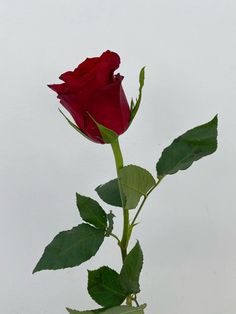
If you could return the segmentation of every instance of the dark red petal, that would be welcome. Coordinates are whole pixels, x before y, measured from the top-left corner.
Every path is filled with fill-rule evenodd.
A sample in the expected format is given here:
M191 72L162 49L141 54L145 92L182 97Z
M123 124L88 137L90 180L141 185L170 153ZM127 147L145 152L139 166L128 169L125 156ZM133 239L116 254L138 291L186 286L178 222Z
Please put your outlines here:
M96 142L100 143L104 143L104 142L101 137L101 135L96 125L89 115L88 114L88 110L90 102L91 97L91 93L90 91L80 92L78 94L72 95L62 95L58 96L62 105L69 111L73 118L75 122L83 132L93 140Z
M93 70L96 77L97 85L97 87L100 87L108 85L114 82L114 71L119 67L120 61L120 57L115 53L110 51L106 51L101 55L100 60L100 64Z
M118 68L119 68L120 62L120 58L118 54L114 52L108 50L102 54L101 57L100 57L103 62L107 62L106 63L109 67L110 69L114 71L115 70Z
M118 54L114 52L108 51L104 52L100 57L88 58L84 61L73 71L68 71L62 74L58 77L69 85L69 89L75 91L75 88L79 89L89 84L90 86L99 87L113 82L114 70L118 68L120 63L120 58Z
M60 102L69 113L70 113L78 127L82 130L84 129L84 118L82 113L81 113L76 110L76 106L73 105L73 103L70 103L66 101L63 99L59 98L60 100Z
M67 89L67 84L65 83L61 83L63 84L54 84L46 85L58 94L65 93Z
M74 75L72 71L68 71L60 75L59 79L60 79L65 82L70 81L73 77Z
M74 120L76 124L81 130L82 131L93 140L96 142L100 143L104 143L97 128L97 126L92 123L91 128L87 128L86 126L86 122L85 121L87 117L87 103L88 103L91 96L91 92L80 92L82 93L74 94L63 94L58 96L62 105L64 106L66 110L70 113Z
M114 131L119 135L121 134L128 128L130 120L130 109L120 81L117 80L116 82L98 90L93 94L89 102L88 109L87 109L90 114L97 122ZM87 129L91 132L94 131L89 129L93 127L93 123L90 118L85 116L85 129Z
M76 122L76 123L83 131L84 127L84 113L86 109L84 108L87 101L86 99L86 95L74 94L63 94L58 96L62 105L68 110L73 117Z
M76 77L78 77L83 76L89 72L95 67L99 64L100 60L100 58L99 57L95 57L93 58L88 58L86 59L80 64L78 66L73 72Z
M97 143L104 144L104 142L101 137L97 129L96 131L91 133L87 130L84 127L84 115L75 110L75 108L71 104L66 102L66 101L61 99L60 102L63 106L71 115L75 123L80 129L81 131L95 142ZM95 125L95 129L97 128ZM96 133L96 135L93 134Z

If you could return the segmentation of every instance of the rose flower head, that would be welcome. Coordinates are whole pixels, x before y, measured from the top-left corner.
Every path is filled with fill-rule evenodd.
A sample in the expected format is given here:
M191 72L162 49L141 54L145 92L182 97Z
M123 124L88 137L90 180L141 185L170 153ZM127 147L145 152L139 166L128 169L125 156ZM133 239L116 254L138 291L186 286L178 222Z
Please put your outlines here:
M104 127L114 132L119 135L126 131L131 121L131 113L129 105L122 87L123 76L119 74L114 74L114 71L119 68L120 58L118 54L108 50L99 57L88 58L84 61L73 71L66 72L59 77L64 83L48 85L51 89L57 93L61 104L69 111L75 122L77 130L93 141L99 143L105 143L104 139L101 133L99 126Z

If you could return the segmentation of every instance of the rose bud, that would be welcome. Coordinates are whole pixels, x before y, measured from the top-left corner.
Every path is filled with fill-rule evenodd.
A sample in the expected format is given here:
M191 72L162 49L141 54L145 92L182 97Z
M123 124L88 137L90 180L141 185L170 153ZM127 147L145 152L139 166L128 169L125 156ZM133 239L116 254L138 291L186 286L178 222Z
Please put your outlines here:
M59 77L64 83L59 84L47 85L57 93L61 104L67 109L73 118L78 128L78 131L82 132L85 136L95 142L104 144L105 142L100 130L99 125L103 126L119 135L125 132L129 126L131 119L131 111L121 84L124 77L119 74L114 75L114 71L119 67L120 62L120 58L118 54L108 50L99 57L88 58L84 61L73 71L66 72Z

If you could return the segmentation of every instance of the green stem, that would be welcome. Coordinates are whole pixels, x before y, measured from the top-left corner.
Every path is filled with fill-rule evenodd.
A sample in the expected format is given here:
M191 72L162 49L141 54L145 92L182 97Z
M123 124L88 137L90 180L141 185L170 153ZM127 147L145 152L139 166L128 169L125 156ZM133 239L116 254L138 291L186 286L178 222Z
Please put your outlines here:
M119 180L119 172L123 167L123 158L120 147L119 143L118 138L116 140L111 143L112 148L115 160L117 173L118 177Z
M121 251L122 257L123 263L127 255L127 250L129 239L129 213L128 209L123 208L123 219L124 217L123 224L123 233L121 241Z
M115 140L115 141L111 143L112 148L115 160L117 173L120 195L122 203L123 213L123 231L122 238L119 242L119 240L114 234L110 234L118 240L118 244L120 248L123 262L123 264L127 255L127 250L129 241L132 231L133 227L140 212L147 198L152 191L158 186L162 179L159 179L157 182L150 190L145 196L131 224L129 222L129 211L125 206L125 202L123 197L122 188L120 180L120 171L123 167L123 159L118 139ZM135 302L138 307L138 302L136 298L136 294L135 296L129 295L126 299L126 304L130 306L132 306L132 302Z
M139 215L148 197L155 188L159 185L163 178L160 178L156 183L148 192L144 197L143 200L140 205L137 212L136 213L136 214L133 219L131 223L131 226L134 226L135 222L136 222L137 218Z
M111 236L117 240L118 244L120 244L120 239L117 237L119 236L117 236L113 233L111 233L110 236Z
M111 143L111 144L115 160L117 173L119 187L122 204L123 210L123 231L122 238L120 242L120 246L123 263L127 255L127 250L129 239L128 232L129 234L129 213L128 209L125 208L125 205L123 197L122 189L120 181L120 177L119 173L120 171L123 167L123 159L118 139Z

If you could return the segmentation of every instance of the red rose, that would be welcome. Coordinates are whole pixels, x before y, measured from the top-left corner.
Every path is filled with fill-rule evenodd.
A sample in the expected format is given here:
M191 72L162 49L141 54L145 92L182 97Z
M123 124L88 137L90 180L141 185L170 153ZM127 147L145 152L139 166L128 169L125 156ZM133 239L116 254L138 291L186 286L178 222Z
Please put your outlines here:
M80 130L89 138L98 143L105 143L95 122L100 124L113 131L118 135L126 131L129 125L131 117L130 108L121 84L124 77L118 74L114 75L114 71L119 67L120 61L120 57L116 53L109 51L105 51L100 57L88 58L83 62L73 71L69 71L61 75L60 78L65 83L49 85L48 86L57 93L61 104L69 111Z

